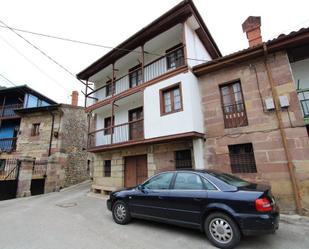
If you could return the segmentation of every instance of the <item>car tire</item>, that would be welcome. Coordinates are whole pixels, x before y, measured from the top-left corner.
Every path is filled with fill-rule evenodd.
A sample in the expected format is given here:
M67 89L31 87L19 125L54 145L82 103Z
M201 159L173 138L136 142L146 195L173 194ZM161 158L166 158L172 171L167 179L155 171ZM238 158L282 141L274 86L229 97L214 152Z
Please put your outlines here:
M233 219L232 219L227 215L223 213L219 212L215 212L206 217L204 224L204 230L209 241L214 245L219 248L226 249L231 249L235 247L239 243L241 238L241 234L238 226Z
M131 219L131 217L128 206L127 205L124 201L116 201L114 205L113 206L112 212L114 221L118 224L124 225L128 223Z

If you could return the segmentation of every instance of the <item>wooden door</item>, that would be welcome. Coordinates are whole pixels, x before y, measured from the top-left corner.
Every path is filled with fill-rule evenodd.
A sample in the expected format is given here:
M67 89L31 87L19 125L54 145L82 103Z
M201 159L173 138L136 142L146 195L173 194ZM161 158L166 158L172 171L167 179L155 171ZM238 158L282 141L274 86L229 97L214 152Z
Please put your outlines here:
M129 123L130 121L129 128L129 139L132 140L142 139L144 137L143 116L143 107L140 107L129 111Z
M125 160L124 181L125 188L126 187L133 187L143 182L147 179L148 175L147 170L147 155L142 155L140 156L136 156L126 157Z

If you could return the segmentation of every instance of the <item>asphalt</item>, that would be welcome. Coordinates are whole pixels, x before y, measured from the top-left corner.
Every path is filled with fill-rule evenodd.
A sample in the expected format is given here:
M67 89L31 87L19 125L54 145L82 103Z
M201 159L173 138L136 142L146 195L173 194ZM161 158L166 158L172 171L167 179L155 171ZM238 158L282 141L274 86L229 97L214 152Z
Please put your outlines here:
M16 199L0 202L0 249L159 249L193 249L214 249L201 232L152 222L136 220L125 226L118 225L113 222L111 214L105 207L105 200L101 198L96 198L89 194L90 183L88 182L55 193L27 198ZM307 219L291 219L285 218L276 234L259 237L244 238L237 248L242 249L309 249L309 223Z

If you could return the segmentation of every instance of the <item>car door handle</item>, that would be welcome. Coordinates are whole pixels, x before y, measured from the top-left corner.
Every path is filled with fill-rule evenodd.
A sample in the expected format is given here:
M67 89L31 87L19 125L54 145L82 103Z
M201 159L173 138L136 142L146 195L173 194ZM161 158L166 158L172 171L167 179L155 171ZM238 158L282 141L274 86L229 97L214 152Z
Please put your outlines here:
M200 198L194 198L194 201L199 201L199 202L203 200Z

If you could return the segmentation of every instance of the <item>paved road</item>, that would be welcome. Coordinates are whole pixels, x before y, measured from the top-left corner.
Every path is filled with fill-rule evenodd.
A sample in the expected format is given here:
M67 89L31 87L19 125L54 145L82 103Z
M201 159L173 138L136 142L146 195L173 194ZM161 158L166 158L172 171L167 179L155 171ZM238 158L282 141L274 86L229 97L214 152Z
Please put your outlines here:
M78 186L64 190L60 192L46 195L0 202L0 249L159 249L210 249L214 248L200 232L166 225L136 220L125 226L116 225L113 221L110 212L106 209L104 200L87 196L90 184L85 183ZM276 235L271 235L258 238L246 238L240 243L239 249L267 249L271 248L290 249L309 249L309 226L282 223Z

